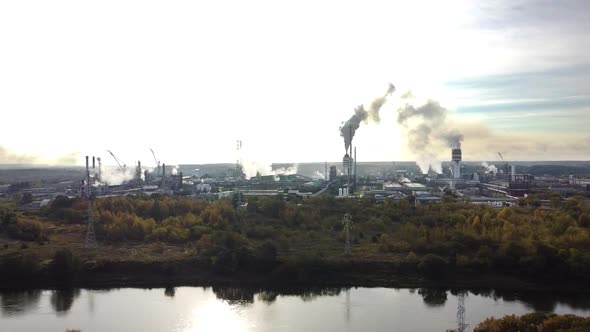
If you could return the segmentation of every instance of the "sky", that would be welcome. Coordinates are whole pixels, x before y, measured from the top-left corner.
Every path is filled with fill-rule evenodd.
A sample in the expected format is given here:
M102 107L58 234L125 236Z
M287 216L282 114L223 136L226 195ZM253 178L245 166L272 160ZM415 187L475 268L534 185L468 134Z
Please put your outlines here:
M82 164L84 155L102 156L105 164L115 163L105 150L111 150L128 165L142 159L144 165L154 164L149 148L153 148L159 160L168 164L234 162L239 159L263 163L276 162L341 161L345 147L338 128L351 117L356 107L384 94L390 82L397 88L380 110L380 123L362 123L353 140L360 161L414 160L425 156L411 145L412 123L400 124L397 114L408 102L417 107L432 100L445 110L444 121L437 123L437 130L458 130L463 134L463 160L497 160L497 152L502 152L508 160L589 160L590 145L590 65L590 2L584 1L273 1L117 1L0 1L0 163ZM451 153L433 133L429 140L428 159L447 160ZM236 140L242 140L242 151L236 151ZM403 98L409 90L414 99Z

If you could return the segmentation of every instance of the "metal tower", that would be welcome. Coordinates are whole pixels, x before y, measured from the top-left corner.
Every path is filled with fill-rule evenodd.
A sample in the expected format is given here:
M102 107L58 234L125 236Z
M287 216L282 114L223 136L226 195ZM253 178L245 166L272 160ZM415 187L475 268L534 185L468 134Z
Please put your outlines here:
M90 157L86 156L86 177L85 184L86 186L85 191L85 195L88 200L87 221L87 228L85 240L85 248L95 248L98 246L94 228L92 202L91 184L90 186L91 179L89 165L89 158ZM93 156L93 162L94 158ZM96 176L96 174L93 175ZM94 161L93 165L94 166Z
M98 246L95 233L94 226L93 218L92 201L89 201L88 209L87 214L88 212L87 221L87 228L85 240L85 248L97 248Z
M460 291L457 297L458 301L457 318L457 332L466 332L467 330L468 324L465 323L465 292L461 291Z
M242 142L241 140L237 140L236 143L236 149L237 153L236 164L235 176L241 178L242 171L241 160L241 156Z
M242 173L241 156L242 141L237 139L236 144L237 153L236 170L236 176L237 178L235 184L236 186L234 195L237 195L236 210L239 210L242 204L240 191L239 190L239 181L242 177Z
M352 228L352 218L349 212L344 215L343 221L342 221L344 226L345 236L345 255L351 255L351 237L350 232Z

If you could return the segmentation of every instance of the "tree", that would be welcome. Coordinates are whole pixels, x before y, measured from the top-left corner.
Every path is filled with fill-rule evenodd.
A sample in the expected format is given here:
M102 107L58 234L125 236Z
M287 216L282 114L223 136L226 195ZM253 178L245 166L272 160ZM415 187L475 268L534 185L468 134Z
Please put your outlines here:
M33 197L32 193L30 193L26 192L28 193L24 193L21 198L20 203L24 205L24 204L28 204L32 202L33 201Z

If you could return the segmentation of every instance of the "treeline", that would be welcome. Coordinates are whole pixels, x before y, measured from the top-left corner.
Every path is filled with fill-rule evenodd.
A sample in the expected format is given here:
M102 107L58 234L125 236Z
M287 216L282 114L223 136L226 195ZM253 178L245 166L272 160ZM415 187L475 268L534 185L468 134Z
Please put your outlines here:
M319 249L312 254L322 256L326 243L341 246L344 241L342 219L343 214L350 211L354 220L353 235L353 254L369 254L373 257L405 257L402 263L418 268L433 275L443 275L446 270L460 268L481 271L499 271L539 277L562 276L584 276L590 273L590 205L582 198L571 198L553 208L544 208L523 200L518 207L497 208L447 200L439 204L416 205L407 200L376 203L368 199L342 200L327 196L313 198L300 202L290 202L284 197L247 198L247 208L235 210L230 199L211 202L182 197L157 196L153 197L114 197L95 200L93 213L99 241L117 243L130 241L145 242L166 242L176 244L192 244L205 253L209 247L223 247L228 240L252 251L263 242L269 242L281 254L288 254L288 248L304 242ZM87 202L77 199L59 198L42 213L49 218L66 223L84 223Z
M500 318L490 318L480 323L475 327L474 332L586 332L590 331L590 318L586 317L581 317L569 314L565 315L560 315L544 313L531 313L520 316L510 315Z

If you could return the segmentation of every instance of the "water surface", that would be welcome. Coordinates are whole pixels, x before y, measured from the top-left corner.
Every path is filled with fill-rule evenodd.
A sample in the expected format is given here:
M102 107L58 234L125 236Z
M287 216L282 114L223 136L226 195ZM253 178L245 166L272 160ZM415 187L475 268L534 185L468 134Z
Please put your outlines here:
M99 331L171 331L179 332L202 331L443 331L456 326L457 292L435 289L403 289L369 288L265 291L236 288L179 287L175 288L145 289L131 288L104 290L73 289L69 290L35 290L0 293L1 308L0 331L64 331L68 329L80 329L84 332ZM558 295L548 292L517 293L513 292L479 291L468 293L465 301L467 320L471 327L488 317L542 311L590 316L590 301L584 296L572 294Z

